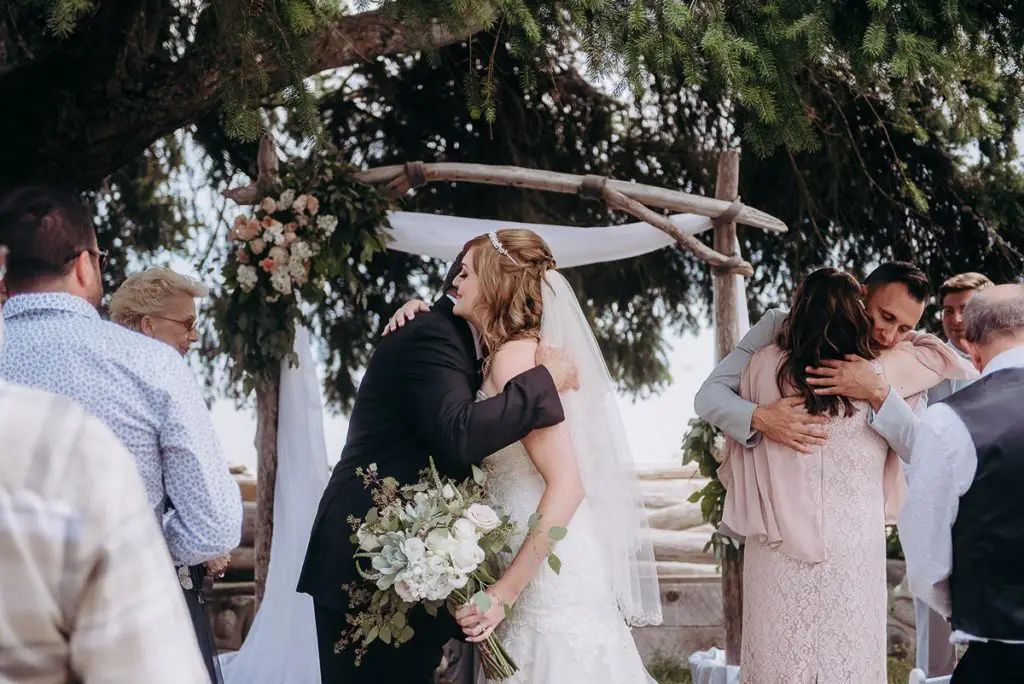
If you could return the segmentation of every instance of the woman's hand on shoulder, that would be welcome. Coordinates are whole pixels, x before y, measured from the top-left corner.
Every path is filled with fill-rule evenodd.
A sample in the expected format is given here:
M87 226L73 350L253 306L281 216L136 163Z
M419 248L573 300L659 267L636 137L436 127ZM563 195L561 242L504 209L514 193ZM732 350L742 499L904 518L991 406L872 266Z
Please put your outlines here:
M414 319L416 314L430 311L431 307L425 302L414 298L402 306L389 320L382 333L384 335L394 332L405 325L405 323Z

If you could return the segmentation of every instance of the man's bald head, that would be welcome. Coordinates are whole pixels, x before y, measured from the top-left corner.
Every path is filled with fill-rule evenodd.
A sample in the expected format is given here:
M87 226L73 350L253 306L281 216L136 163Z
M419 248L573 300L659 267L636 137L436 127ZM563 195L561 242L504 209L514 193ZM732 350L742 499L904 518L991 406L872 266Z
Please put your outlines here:
M965 336L971 350L972 359L980 371L995 356L1011 348L1024 346L1024 286L1013 284L992 287L978 292L964 308Z

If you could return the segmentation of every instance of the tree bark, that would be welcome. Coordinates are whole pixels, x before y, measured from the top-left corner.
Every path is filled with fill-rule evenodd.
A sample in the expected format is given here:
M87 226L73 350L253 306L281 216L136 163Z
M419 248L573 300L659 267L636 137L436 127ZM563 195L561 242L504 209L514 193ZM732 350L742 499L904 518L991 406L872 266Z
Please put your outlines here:
M227 53L213 36L200 40L178 62L159 62L124 45L130 21L120 21L81 23L80 31L35 59L0 64L0 174L0 188L31 182L90 188L134 158L159 139L216 110L225 82ZM478 20L452 31L436 26L418 29L389 24L382 11L370 11L339 18L320 35L307 75L374 59L385 54L408 53L437 48L464 40L487 26ZM83 48L110 39L124 48L101 60L83 58ZM277 91L286 83L284 66L268 60L263 63L269 74L266 95ZM207 7L201 21L214 9ZM6 36L7 43L20 36Z
M742 640L742 595L743 549L726 545L722 559L722 578L723 610L726 634L725 654L728 664L739 664ZM720 361L737 346L740 336L740 323L737 297L743 292L743 277L732 273L716 272L714 283L714 299L716 342L716 361ZM725 151L719 156L716 186L716 198L730 202L738 197L739 170L739 153L735 151ZM735 221L718 225L714 230L714 246L716 251L729 256L740 254Z
M258 460L257 489L257 514L256 537L254 549L254 573L257 610L264 594L270 557L273 532L274 496L276 481L278 448L277 444L280 382L280 374L275 372L272 377L257 384L257 422L256 445Z

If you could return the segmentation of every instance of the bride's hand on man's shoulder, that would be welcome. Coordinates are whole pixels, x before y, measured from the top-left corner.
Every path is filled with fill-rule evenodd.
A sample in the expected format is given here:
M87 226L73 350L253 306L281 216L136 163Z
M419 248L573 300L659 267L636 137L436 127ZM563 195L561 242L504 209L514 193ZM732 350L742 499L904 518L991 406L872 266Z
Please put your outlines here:
M535 361L538 366L544 366L549 372L559 393L580 389L578 370L572 358L564 349L550 346L545 340L541 340L536 351Z
M397 330L405 325L405 323L415 319L415 314L430 311L430 305L423 301L418 299L413 299L402 306L389 320L383 331L383 335L386 335Z

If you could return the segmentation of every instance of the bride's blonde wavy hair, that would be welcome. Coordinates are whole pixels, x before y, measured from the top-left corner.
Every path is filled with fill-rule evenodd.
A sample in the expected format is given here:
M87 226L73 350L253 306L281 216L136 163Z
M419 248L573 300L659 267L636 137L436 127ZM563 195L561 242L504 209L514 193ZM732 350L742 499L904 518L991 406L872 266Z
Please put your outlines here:
M547 270L555 268L556 263L549 247L539 235L527 229L504 229L496 232L497 239L504 252L500 251L492 242L489 234L476 237L465 244L464 251L473 250L473 261L479 284L479 292L474 307L478 320L482 342L487 354L492 354L508 341L519 339L539 339L543 311L542 296L542 281Z

